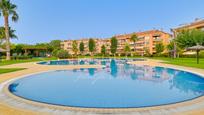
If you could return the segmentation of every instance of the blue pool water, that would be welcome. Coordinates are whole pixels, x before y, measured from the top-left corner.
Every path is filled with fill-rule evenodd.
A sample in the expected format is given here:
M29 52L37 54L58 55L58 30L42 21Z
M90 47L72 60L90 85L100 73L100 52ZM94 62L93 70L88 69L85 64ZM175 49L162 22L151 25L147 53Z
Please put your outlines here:
M204 78L192 73L167 68L159 67L142 66L132 65L126 64L126 60L118 60L109 59L105 60L96 60L96 63L100 63L106 67L99 69L90 68L88 69L62 70L52 71L33 75L17 80L10 85L9 89L14 95L31 100L46 103L58 105L79 107L102 108L131 108L151 106L161 105L175 103L193 99L200 96L204 96Z
M109 58L102 58L104 59L99 58L97 59L81 59L77 60L79 59L67 60L61 60L55 61L57 60L51 61L46 61L40 62L37 64L46 65L88 65L101 64L101 61L107 61L111 59ZM125 61L143 61L146 59L135 58L137 59L119 59L124 62Z

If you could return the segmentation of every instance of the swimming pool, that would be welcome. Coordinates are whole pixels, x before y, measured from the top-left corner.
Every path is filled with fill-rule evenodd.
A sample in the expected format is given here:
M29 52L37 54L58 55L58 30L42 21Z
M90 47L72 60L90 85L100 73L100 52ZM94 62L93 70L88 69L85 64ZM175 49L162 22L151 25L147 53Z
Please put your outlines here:
M126 60L121 60L107 59L96 62L104 65L104 68L95 69L97 68L66 70L59 70L42 73L28 76L15 81L9 85L9 91L15 95L29 100L45 103L64 106L78 107L91 108L133 108L155 106L175 103L193 99L204 95L204 78L198 75L191 73L183 71L168 68L158 67L145 66L131 65L126 63Z
M106 61L108 61L112 59L110 58L96 58L94 59L80 59L64 60L59 60L47 61L43 61L36 64L45 65L89 65L102 64ZM138 58L134 58L136 59L113 59L117 61L117 63L131 61L144 61L147 59Z

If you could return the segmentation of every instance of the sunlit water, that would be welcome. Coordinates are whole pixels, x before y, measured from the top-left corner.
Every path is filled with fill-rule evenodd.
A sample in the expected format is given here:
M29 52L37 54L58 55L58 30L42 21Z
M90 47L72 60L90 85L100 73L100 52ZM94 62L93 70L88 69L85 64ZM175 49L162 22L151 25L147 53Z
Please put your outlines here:
M187 72L171 69L159 67L142 66L132 65L126 64L126 60L119 60L108 59L104 60L95 60L84 63L96 64L95 63L104 65L104 68L99 69L89 68L91 69L62 70L47 72L29 76L18 80L13 83L9 86L9 90L16 95L30 100L52 104L58 105L80 107L108 108L124 108L141 107L168 104L185 101L191 99L204 95L204 78L194 74Z

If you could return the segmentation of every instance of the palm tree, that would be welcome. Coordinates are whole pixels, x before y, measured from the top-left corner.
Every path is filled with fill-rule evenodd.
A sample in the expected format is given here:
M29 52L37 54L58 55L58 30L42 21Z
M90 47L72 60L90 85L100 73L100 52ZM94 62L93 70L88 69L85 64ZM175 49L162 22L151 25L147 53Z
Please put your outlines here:
M7 49L6 56L6 60L10 60L11 59L10 56L10 43L9 28L9 18L10 14L12 17L12 21L17 22L19 17L18 16L17 12L16 11L17 7L16 5L11 3L10 0L1 0L0 3L0 9L2 16L3 14L4 20L5 31L6 39L6 51Z
M5 28L4 27L0 27L0 38L1 40L5 40L6 39ZM14 30L9 27L9 34L10 38L18 38L16 34L15 35L16 30Z
M4 42L6 37L4 36L6 36L5 33L5 28L4 27L0 27L0 45L3 45ZM15 34L15 30L12 30L9 26L9 34L11 38L17 38L17 35Z
M134 52L136 52L136 43L139 39L137 35L135 34L133 34L130 39L133 43L134 41Z

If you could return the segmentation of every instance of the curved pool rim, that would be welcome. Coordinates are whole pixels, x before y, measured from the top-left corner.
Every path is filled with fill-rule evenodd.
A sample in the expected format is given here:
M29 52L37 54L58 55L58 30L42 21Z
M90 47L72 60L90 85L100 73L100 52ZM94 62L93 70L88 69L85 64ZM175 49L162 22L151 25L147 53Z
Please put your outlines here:
M199 96L191 99L186 100L173 103L165 104L156 105L152 106L137 107L133 107L121 108L120 107L114 108L105 108L95 107L97 108L92 107L88 107L72 106L66 106L57 104L53 104L37 101L28 99L15 95L14 94L10 92L8 88L10 84L19 79L33 75L49 72L60 70L63 70L61 69L57 69L55 70L43 71L29 74L23 75L16 78L14 78L7 81L9 81L3 88L4 93L5 93L10 97L21 101L32 105L43 106L54 108L62 108L68 110L74 110L79 111L77 110L84 111L92 111L101 112L101 110L105 110L113 112L116 109L122 111L133 111L143 109L157 109L163 107L171 108L172 107L189 104L193 104L200 101L201 99L203 102L204 98L204 95ZM194 74L199 76L197 77L201 77L204 78L204 74L190 70L186 70L182 68L169 67L161 66L150 66L153 67L161 67L168 68L176 70L188 72ZM71 69L62 69L65 70L73 70Z

